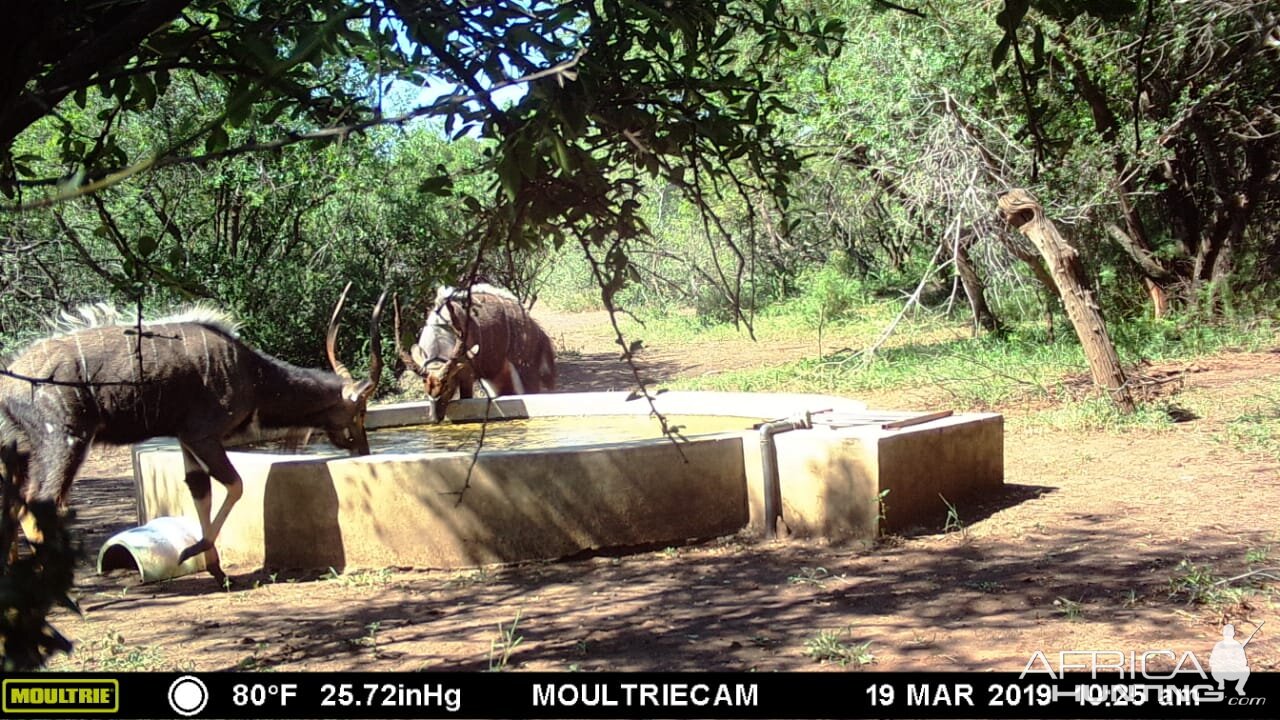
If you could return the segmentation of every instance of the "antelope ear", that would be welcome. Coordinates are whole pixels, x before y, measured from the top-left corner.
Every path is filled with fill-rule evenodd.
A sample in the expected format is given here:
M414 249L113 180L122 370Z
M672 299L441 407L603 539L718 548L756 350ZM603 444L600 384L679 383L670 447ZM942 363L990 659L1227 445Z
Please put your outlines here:
M367 398L375 388L376 384L368 379L364 379L357 382L350 382L345 384L343 390L344 399L350 402L355 403Z
M414 343L410 349L410 357L420 366L425 366L427 361L426 358L425 353L418 343Z

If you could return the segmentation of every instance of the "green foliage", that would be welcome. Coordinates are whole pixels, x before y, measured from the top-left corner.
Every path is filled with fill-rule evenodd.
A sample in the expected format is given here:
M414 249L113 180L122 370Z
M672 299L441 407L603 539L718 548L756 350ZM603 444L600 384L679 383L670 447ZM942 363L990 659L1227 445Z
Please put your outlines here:
M256 126L261 129L294 121L323 122L336 119L344 107L368 107L343 83L333 81L344 57L357 56L380 40L375 22L357 31L360 17L368 18L369 6L326 0L302 6L284 2L244 3L152 1L138 2L111 1L53 6L0 30L0 38L16 60L17 82L5 85L0 104L7 108L0 126L0 190L9 198L17 198L18 178L48 185L41 163L53 163L76 175L74 182L58 181L58 194L73 194L81 182L98 180L145 157L163 162L198 144L209 155L228 149L233 129ZM201 98L210 111L201 121L176 128L180 134L171 142L139 152L122 141L121 130L151 113L172 93L185 91L182 68L192 68L221 85L219 93ZM11 142L44 119L51 120L49 142L29 152L11 154Z
M1273 402L1271 408L1241 415L1229 421L1225 433L1225 439L1229 444L1247 451L1264 453L1274 458L1280 459L1280 403Z
M991 61L994 69L999 69L1007 59L1011 45L1016 41L1016 34L1033 6L1047 16L1065 25L1086 14L1107 20L1121 19L1132 16L1137 10L1138 4L1132 0L1005 0L1003 9L997 15L996 22L1004 31L1004 35L993 49ZM1037 64L1042 64L1045 56L1045 39L1043 33L1036 31L1032 55Z
M706 284L700 285L693 304L695 314L700 324L708 326L735 322L742 314L752 316L774 299L773 291L777 288L748 281L736 288L736 293L720 285Z
M1136 318L1110 324L1109 331L1118 349L1125 357L1155 359L1200 355L1220 350L1259 351L1273 346L1278 328L1272 319L1264 317L1233 322L1221 318L1204 317L1195 313L1184 313L1160 319Z
M131 186L116 186L90 199L65 204L51 217L28 213L12 226L20 237L54 237L8 267L13 284L41 293L40 302L0 306L1 321L35 335L42 319L84 302L106 299L128 309L140 304L150 315L191 300L212 301L238 317L250 342L289 361L310 365L323 365L323 331L340 289L347 280L356 284L345 314L340 350L356 370L368 355L367 316L381 288L394 286L410 311L420 311L438 283L453 282L473 255L453 228L464 211L458 200L420 194L412 183L386 182L389 176L415 177L445 166L460 171L479 162L476 142L465 140L449 145L429 128L416 128L387 148L385 132L316 150L292 147L273 157L226 159L201 172L179 167L157 171ZM69 265L64 283L50 283L40 269L63 264L69 251L90 261L88 266ZM152 133L142 130L135 140L144 145ZM410 316L407 323L421 322L421 314Z
M0 108L19 107L0 122L0 183L12 195L19 188L54 186L55 197L70 197L121 182L135 173L304 143L319 147L384 124L411 126L432 118L430 126L456 140L469 136L485 140L477 167L416 172L404 183L423 196L453 199L471 216L451 228L473 251L483 246L515 253L573 242L595 251L595 276L608 302L631 275L627 242L648 233L638 197L644 184L659 176L723 228L704 187L724 182L744 201L752 191L785 201L788 177L800 167L795 150L776 138L780 117L792 111L774 91L771 61L800 49L801 39L820 54L836 52L842 21L770 0L717 0L683 3L656 11L643 2L582 6L539 0L515 6L436 13L414 4L354 2L232 4L154 0L138 3L108 0L30 36L8 32L25 77L5 86ZM152 259L160 234L139 235L116 244L131 286L161 283L192 293L199 290ZM119 48L143 47L138 57L102 57L102 65L73 65L56 57L64 42L92 29ZM435 100L409 101L407 112L393 118L382 114L386 88L393 78L453 90ZM167 120L164 136L131 145L128 137L134 118L165 113L165 105L195 93L195 113ZM109 23L114 14L133 13L134 26ZM42 80L58 76L55 90ZM200 145L204 154L182 155ZM469 268L474 252L460 259ZM99 137L94 148L81 139Z
M1034 249L993 218L994 195L1014 185L1032 188L1049 215L1080 249L1107 316L1115 320L1151 314L1151 299L1144 281L1154 277L1176 307L1200 307L1221 315L1253 314L1270 304L1277 276L1276 215L1269 188L1247 180L1280 159L1280 138L1232 108L1248 107L1265 116L1275 112L1276 67L1255 28L1267 27L1265 2L1238 3L1226 12L1209 0L1139 9L1135 3L1009 0L992 23L989 5L953 2L931 3L927 19L895 12L866 13L854 3L843 3L855 41L836 60L818 59L786 75L791 100L800 112L787 120L810 154L782 225L793 256L813 264L834 250L844 251L865 280L928 258L944 242L943 258L970 255L998 318L1014 322L1042 313L1041 291L1022 261L1010 258L1007 247L1018 242L1035 257ZM1132 234L1136 222L1157 270L1145 272L1112 230ZM1236 213L1209 197L1230 187L1255 210ZM905 283L913 288L923 273L917 266ZM1117 186L1133 209L1129 215L1117 198ZM1198 169L1217 166L1216 183ZM1182 185L1161 179L1171 167ZM1236 262L1215 265L1220 250ZM1218 64L1191 62L1191 58L1221 58ZM1211 65L1215 81L1197 75ZM1229 137L1221 148L1203 140ZM1258 282L1272 289L1259 295Z
M912 342L881 348L870 363L849 353L818 359L807 359L767 369L722 374L679 383L683 389L740 389L746 391L812 391L815 387L834 393L855 395L863 391L906 386L933 386L945 392L961 407L988 407L1019 395L1045 396L1067 367L1084 367L1079 347L1065 343L1049 345L1026 341L1016 334L1006 341L998 338L955 339L938 342ZM927 335L929 325L913 322L898 331L899 336Z
M947 509L946 517L943 530L944 533L957 532L964 539L968 539L968 526L960 517L956 506L939 493L940 498Z
M0 249L15 254L24 238L59 238L51 252L75 255L85 280L60 291L48 288L48 265L22 266L0 285L39 289L37 317L102 293L105 284L116 300L150 305L178 298L210 298L239 312L254 333L288 359L314 357L314 330L324 313L320 297L346 279L357 279L358 301L370 301L381 283L393 282L421 301L429 286L481 267L532 298L537 249L576 244L590 252L591 278L609 305L626 282L638 280L631 247L650 232L639 196L657 182L690 203L703 231L714 226L730 260L708 278L726 289L735 312L741 295L725 278L742 276L738 206L754 194L785 202L789 176L800 167L796 150L779 139L780 118L790 112L771 75L775 60L808 44L820 54L835 53L842 21L770 0L710 0L653 10L645 2L581 6L541 0L519 6L436 13L402 2L236 3L109 0L28 35L6 27L16 56L34 59L0 100L0 184L14 200L40 210L49 198L75 198L96 190L94 199L59 203L45 212L11 216L20 228ZM139 52L72 67L52 50L85 32ZM453 90L435 99L393 99L393 79ZM134 26L103 22L131 12ZM704 192L711 186L737 189L729 196ZM398 117L384 114L384 104L405 110ZM284 148L280 155L245 155Z
M1257 594L1270 595L1274 593L1277 576L1267 568L1252 567L1266 558L1268 547L1246 550L1245 563L1251 566L1249 571L1221 579L1217 570L1211 564L1200 565L1189 559L1183 559L1176 568L1169 582L1169 597L1186 597L1188 604L1202 604L1219 609L1245 602L1250 595Z
M1237 589L1224 586L1211 565L1199 565L1187 559L1182 559L1169 583L1169 596L1185 596L1188 603L1202 603L1212 605L1219 605L1240 600L1240 595Z
M808 322L815 327L820 327L829 322L845 319L864 303L866 295L861 282L846 275L844 268L848 263L843 256L838 254L819 267L811 268L802 273L798 282L801 289L800 307Z
M67 523L59 516L51 503L31 507L44 542L33 544L29 553L11 562L17 551L16 542L16 489L12 486L14 449L11 443L0 449L0 482L5 496L0 518L0 598L0 671L29 671L42 667L57 655L71 653L72 643L47 621L47 616L54 606L60 606L78 613L80 609L69 594L72 587L77 549L73 546Z

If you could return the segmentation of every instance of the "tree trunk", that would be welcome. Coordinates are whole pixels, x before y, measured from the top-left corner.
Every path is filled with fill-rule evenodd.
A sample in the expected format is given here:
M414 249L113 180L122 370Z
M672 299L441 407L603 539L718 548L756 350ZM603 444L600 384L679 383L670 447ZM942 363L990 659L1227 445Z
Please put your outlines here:
M1163 318L1168 312L1168 296L1161 283L1171 280L1171 273L1154 257L1148 235L1140 214L1129 198L1138 192L1127 170L1124 155L1117 150L1111 157L1116 180L1114 186L1120 210L1126 226L1123 232L1113 226L1111 234L1138 263L1144 273L1143 284L1151 301L1155 318ZM1065 50L1065 55L1074 70L1077 87L1090 108L1096 128L1108 143L1114 144L1120 133L1120 121L1111 108L1110 100L1103 86L1096 82L1092 74L1065 34L1060 33L1055 39Z
M1002 326L985 299L985 288L970 256L968 248L973 239L971 235L960 240L953 255L956 269L972 311L975 324L974 335L976 337L980 329L995 333L1002 332Z
M1153 315L1155 319L1160 319L1167 316L1169 303L1167 294L1163 287L1151 278L1147 277L1143 279L1143 283L1152 301Z
M1134 412L1135 405L1113 344L1109 337L1101 312L1094 298L1076 250L1065 241L1051 222L1044 215L1042 206L1024 189L1015 189L999 197L998 205L1007 222L1016 227L1039 249L1046 261L1068 314L1084 350L1095 384L1106 389L1113 401L1126 413Z
M1144 274L1142 281L1152 302L1154 317L1158 319L1166 317L1168 309L1168 295L1159 283L1173 280L1173 275L1156 261L1152 253L1113 223L1107 223L1106 230L1138 263Z

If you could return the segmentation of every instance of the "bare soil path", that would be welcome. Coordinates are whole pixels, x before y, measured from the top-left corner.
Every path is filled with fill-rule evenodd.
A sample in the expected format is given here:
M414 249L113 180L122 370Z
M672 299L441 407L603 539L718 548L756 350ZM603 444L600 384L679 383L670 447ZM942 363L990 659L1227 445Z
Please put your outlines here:
M1253 670L1280 670L1280 615L1274 590L1247 593L1225 602L1192 605L1169 590L1188 562L1226 578L1245 571L1268 547L1270 567L1280 558L1280 464L1274 456L1245 453L1222 441L1224 418L1207 415L1160 432L1069 432L1038 428L1011 430L1006 439L1006 491L984 503L960 508L965 531L891 539L874 547L834 546L808 541L766 542L740 536L666 550L466 571L372 570L337 576L276 576L250 568L228 568L236 581L230 591L217 590L206 575L139 587L129 577L94 575L87 564L76 580L85 616L58 615L54 623L79 643L75 656L57 661L58 669L478 670L490 667L492 643L518 616L521 641L508 664L518 670L801 670L841 668L809 657L806 646L821 633L837 633L850 644L869 642L875 669L1022 669L1034 651L1188 649L1206 658L1227 620L1246 630L1268 621L1247 650ZM620 389L632 386L630 371L620 363L603 313L566 314L536 313L562 347L561 390ZM96 449L72 496L88 554L136 519L127 451ZM768 348L744 340L647 349L642 356L645 375L659 380L766 364L804 348ZM1280 353L1225 354L1201 360L1186 381L1185 395L1205 403L1264 392L1280 371ZM999 408L1013 418L1027 409ZM894 400L871 397L873 406Z

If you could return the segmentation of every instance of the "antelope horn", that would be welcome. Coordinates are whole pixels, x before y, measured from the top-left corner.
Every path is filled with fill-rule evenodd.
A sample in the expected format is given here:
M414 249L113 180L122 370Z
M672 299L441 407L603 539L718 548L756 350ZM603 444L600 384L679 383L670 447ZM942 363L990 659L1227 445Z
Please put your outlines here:
M427 372L411 355L403 349L401 339L400 318L401 320L400 307L398 301L398 294L393 295L395 349L399 357L405 364L408 368L420 377L427 377Z
M369 396L373 393L380 381L383 365L381 350L380 323L386 297L388 291L384 290L379 297L372 314L370 328L370 358L369 375L374 387L369 390Z
M327 329L325 347L333 371L346 380L353 380L353 376L343 363L338 360L335 347L338 328L338 318L352 283L348 281L336 305Z

